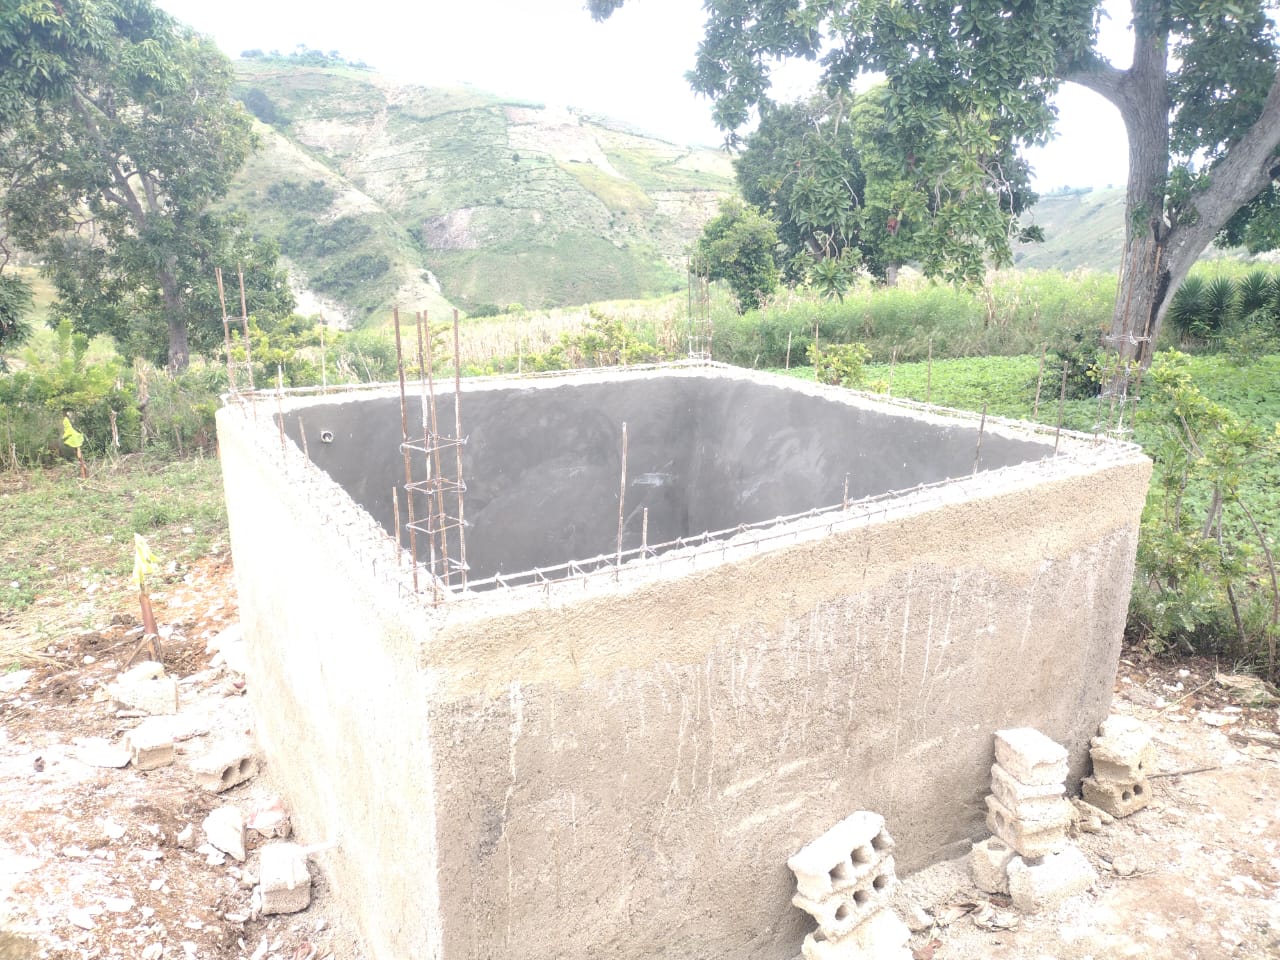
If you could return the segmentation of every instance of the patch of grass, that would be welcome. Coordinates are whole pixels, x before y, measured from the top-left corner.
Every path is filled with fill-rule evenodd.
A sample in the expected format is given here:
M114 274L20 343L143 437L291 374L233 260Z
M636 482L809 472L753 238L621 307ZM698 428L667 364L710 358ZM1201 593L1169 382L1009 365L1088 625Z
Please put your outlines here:
M218 461L209 457L168 462L133 456L117 461L97 461L92 465L88 481L81 481L74 463L36 471L0 474L0 607L18 612L40 601L57 602L84 597L91 589L94 594L128 592L133 560L133 533L143 534L163 564L175 561L181 565L206 555L214 543L226 544L226 516Z

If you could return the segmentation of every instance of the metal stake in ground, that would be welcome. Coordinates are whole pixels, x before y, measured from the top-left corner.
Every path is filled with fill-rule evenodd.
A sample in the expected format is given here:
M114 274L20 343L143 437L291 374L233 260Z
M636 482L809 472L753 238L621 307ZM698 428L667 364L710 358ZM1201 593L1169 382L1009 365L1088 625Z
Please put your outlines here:
M927 370L926 391L926 404L931 404L931 383L932 363L933 343L931 337L928 342Z
M1064 360L1061 377L1060 398L1055 432L1054 457L1058 454L1060 436L1065 404L1065 398L1067 379L1069 367L1069 362Z
M1035 397L1033 407L1033 421L1038 419L1038 410L1040 401L1043 378L1044 364L1046 349L1042 344L1039 361Z

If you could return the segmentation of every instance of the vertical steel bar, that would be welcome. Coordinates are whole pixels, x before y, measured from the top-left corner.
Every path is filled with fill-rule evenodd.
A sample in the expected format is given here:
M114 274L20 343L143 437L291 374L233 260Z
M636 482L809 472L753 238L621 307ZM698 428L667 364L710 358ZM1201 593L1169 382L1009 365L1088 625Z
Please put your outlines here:
M1046 347L1042 345L1039 361L1036 388L1033 409L1033 421L1038 420L1038 410L1040 403Z
M423 311L417 311L415 315L419 380L420 418L422 431L424 460L428 481L427 493L428 521L427 525L428 541L429 570L432 575L433 601L438 603L441 598L439 577L435 576L437 569L437 536L445 537L443 516L438 514L433 505L439 498L439 476L432 473L431 448L435 440L429 429L429 399L427 395L426 358L424 343L424 327L426 323ZM437 496L432 495L433 483Z
M393 522L395 530L396 548L397 566L402 566L402 546L399 503L398 498L398 492L395 484L392 484Z
M985 422L987 417L988 407L988 403L984 402L978 434L973 467L973 474L977 474L981 454L981 450L985 428Z
M419 592L418 568L416 542L416 531L414 525L413 495L411 487L413 482L410 456L408 448L407 415L403 358L400 322L397 306L393 310L393 320L397 360L402 434L402 448L406 494L406 509L408 518L412 575L415 595Z
M283 409L282 405L283 387L282 367L278 364L277 367L277 389L276 394L280 441L282 453L284 452L286 444Z
M462 446L463 441L460 406L461 395L460 380L460 320L456 307L453 312L455 391L455 433L457 497L457 516L459 532L459 561L464 591L467 584L467 571L465 541L465 531L463 457Z
M615 570L615 579L619 578L622 559L622 550L624 527L624 519L628 450L628 437L627 424L622 422L622 431L621 462L617 530L617 564Z
M429 320L429 312L423 311L425 333L424 357L428 388L429 443L428 472L434 481L434 505L429 492L428 497L428 508L434 511L434 536L438 536L441 555L441 568L445 585L451 585L452 573L449 562L443 484L436 397L434 387L432 347L432 337Z
M928 342L927 372L926 389L926 394L925 403L930 405L931 401L932 360L933 348L933 342L931 337Z

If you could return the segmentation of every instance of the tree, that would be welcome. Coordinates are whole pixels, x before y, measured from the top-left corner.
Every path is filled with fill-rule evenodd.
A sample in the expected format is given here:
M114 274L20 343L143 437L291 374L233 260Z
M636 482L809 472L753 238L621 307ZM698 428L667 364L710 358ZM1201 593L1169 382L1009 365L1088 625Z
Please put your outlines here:
M776 289L780 277L774 254L778 244L777 226L771 219L733 197L721 202L719 214L707 223L695 247L693 268L714 280L728 281L742 311L760 308L765 297Z
M1064 81L1079 84L1103 96L1119 109L1128 134L1129 160L1125 249L1109 341L1123 359L1148 364L1173 293L1208 243L1244 237L1264 247L1276 243L1277 177L1280 173L1280 85L1276 33L1263 0L1208 3L1197 0L1132 0L1133 64L1121 69L1105 59L1097 48L1099 20L1106 15L1099 0L1023 0L1015 4L960 2L885 3L874 0L725 0L708 4L707 28L690 77L694 90L714 98L716 121L729 132L747 123L751 109L768 101L770 65L779 58L821 58L826 86L846 92L863 73L880 72L886 77L888 124L910 141L945 117L951 147L973 159L993 143L1014 152L1048 140L1055 117L1049 99ZM593 16L605 18L626 0L588 0Z
M0 275L0 372L5 372L7 366L3 353L16 347L26 340L30 333L30 327L25 317L32 303L32 294L29 286L20 277Z
M928 274L976 282L983 277L987 258L999 263L1011 262L1011 237L1028 235L1017 228L1017 215L1036 198L1027 186L1028 168L991 144L971 158L951 146L955 134L942 116L939 125L920 129L914 142L886 124L887 89L881 84L856 98L848 92L820 93L803 102L783 105L761 103L759 126L746 137L734 162L743 197L778 220L790 276L794 277L807 269L811 277L840 277L843 264L861 262L874 276L893 284L900 263L919 260Z
M3 177L3 226L10 239L43 259L60 295L57 311L86 331L111 331L129 352L157 354L174 371L187 367L192 323L201 319L220 330L220 314L198 304L192 293L210 282L211 266L235 244L236 229L210 212L255 143L249 117L232 96L230 63L207 39L197 36L146 0L16 0L0 10L0 173ZM157 326L165 331L162 349L146 349Z

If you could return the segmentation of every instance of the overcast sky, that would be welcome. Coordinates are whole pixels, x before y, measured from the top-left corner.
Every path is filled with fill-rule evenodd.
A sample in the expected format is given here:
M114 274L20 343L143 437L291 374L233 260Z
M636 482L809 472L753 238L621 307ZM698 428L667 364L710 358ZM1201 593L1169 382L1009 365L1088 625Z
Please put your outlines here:
M492 93L572 107L609 116L678 143L719 145L723 139L710 120L710 103L693 95L683 76L693 63L704 17L700 0L631 0L608 21L596 24L584 9L585 0L422 0L414 5L400 0L217 0L157 0L160 6L209 36L231 57L249 49L291 51L299 44L362 61L391 76L423 84L469 84ZM1099 97L1078 88L1066 88L1060 98L1060 139L1032 157L1038 187L1123 185L1127 163L1124 135L1117 111ZM788 94L800 96L809 77L799 74L789 82Z

